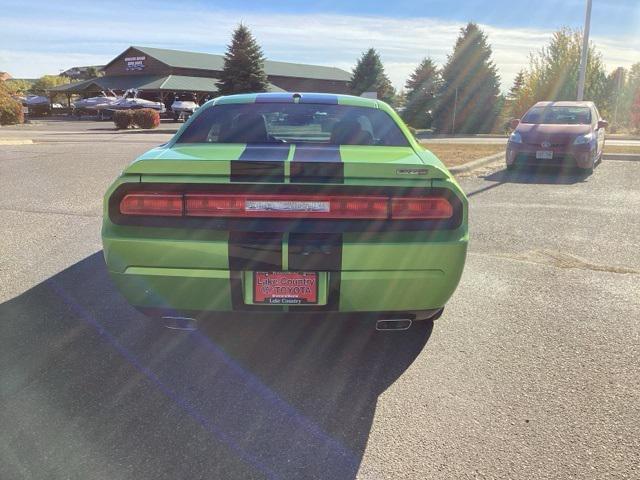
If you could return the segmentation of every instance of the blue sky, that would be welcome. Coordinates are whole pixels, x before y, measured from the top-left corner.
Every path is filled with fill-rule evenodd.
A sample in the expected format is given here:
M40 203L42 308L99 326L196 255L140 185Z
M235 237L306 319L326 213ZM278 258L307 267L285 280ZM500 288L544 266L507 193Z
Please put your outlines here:
M167 2L158 0L93 2L81 1L26 1L0 0L0 71L6 70L17 77L36 77L46 73L55 73L75 65L105 63L130 45L142 45L222 53L234 26L241 20L250 26L269 59L332 65L350 70L361 52L372 45L380 51L388 73L396 87L402 87L407 76L423 56L429 55L438 63L444 63L461 26L469 20L481 23L494 49L494 58L506 89L519 69L526 65L529 53L544 45L554 30L562 26L581 27L584 17L585 0L461 0L435 1L383 0L223 1L188 0ZM593 0L592 37L609 69L640 61L640 0Z

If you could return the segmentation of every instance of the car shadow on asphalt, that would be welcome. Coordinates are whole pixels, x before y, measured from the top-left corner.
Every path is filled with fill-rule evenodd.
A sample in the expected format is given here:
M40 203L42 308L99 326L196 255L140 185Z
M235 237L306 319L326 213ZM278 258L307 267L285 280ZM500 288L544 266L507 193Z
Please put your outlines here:
M112 287L100 251L16 297L0 305L2 380L2 460L3 478L132 478L139 479L214 478L235 479L264 478L314 478L355 479L368 441L378 397L407 369L428 342L431 332L431 324L403 332L376 332L369 323L296 319L227 318L203 323L196 332L168 330L133 310Z
M585 182L591 174L561 167L521 167L510 170L505 169L491 173L483 178L488 181L503 183L542 184L552 184L567 185Z
M115 133L131 135L142 134L169 134L174 135L177 131L177 129L171 128L140 129L118 129L114 127L107 127L103 128L88 128L87 132L98 134L111 134Z

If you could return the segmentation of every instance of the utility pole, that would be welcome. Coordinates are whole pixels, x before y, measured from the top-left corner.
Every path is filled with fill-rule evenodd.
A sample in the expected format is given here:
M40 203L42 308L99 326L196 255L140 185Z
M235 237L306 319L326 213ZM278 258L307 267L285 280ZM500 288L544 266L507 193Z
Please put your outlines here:
M456 134L455 133L456 112L457 108L458 90L456 86L455 91L454 104L453 109L452 128L452 135Z
M613 125L615 127L617 127L617 121L618 111L620 92L624 78L625 74L623 67L618 67L616 74L617 78L616 79L617 86L616 91L616 98L614 114Z
M590 24L592 4L592 0L587 0L587 4L584 29L583 34L583 41L579 74L577 97L577 101L582 101L584 96L584 92L589 44L589 38Z

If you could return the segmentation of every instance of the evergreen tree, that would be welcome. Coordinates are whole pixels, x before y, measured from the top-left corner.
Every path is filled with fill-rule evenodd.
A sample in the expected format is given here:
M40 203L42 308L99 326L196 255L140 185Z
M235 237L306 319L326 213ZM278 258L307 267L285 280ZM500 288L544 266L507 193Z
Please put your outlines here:
M506 132L510 132L510 120L514 118L520 118L530 106L526 95L524 95L526 84L526 74L525 70L520 70L515 77L514 82L508 93L498 96L499 114L495 123L496 126L495 131Z
M632 129L636 132L640 132L640 88L638 88L635 94L633 103L630 109L630 125Z
M379 55L375 49L371 48L363 53L352 72L350 84L350 89L354 95L360 95L365 92L377 91L377 97L385 102L392 103L395 95L395 91L390 81L384 72L384 68Z
M261 49L248 28L241 23L233 33L231 42L224 57L224 67L217 85L219 92L223 95L242 93L263 92L267 90L268 82L264 69L264 57Z
M492 130L498 114L498 98L500 91L500 83L496 67L491 59L492 51L482 30L474 23L468 23L460 32L452 53L442 71L442 86L435 118L436 127L441 132L454 133L475 133L488 132Z
M532 105L532 103L526 82L527 80L525 70L520 70L516 76L513 84L505 98L505 108L508 114L509 118L521 118L524 114Z
M408 79L405 86L406 90L406 97L405 108L402 115L404 120L410 125L416 128L431 128L432 116L436 103L436 94L438 90L440 81L440 74L434 62L429 58L424 58Z
M507 95L507 100L515 100L519 95L525 85L525 70L520 70L516 76L514 82Z

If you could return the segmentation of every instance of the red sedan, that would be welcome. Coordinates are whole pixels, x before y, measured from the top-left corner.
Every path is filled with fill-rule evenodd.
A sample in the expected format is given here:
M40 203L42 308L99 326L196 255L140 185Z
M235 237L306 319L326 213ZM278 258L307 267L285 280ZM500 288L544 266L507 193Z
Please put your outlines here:
M607 122L603 120L593 102L561 101L557 102L537 102L520 120L512 119L512 128L515 128L508 141L506 153L506 168L511 169L518 165L541 166L571 166L590 173L601 158L604 145Z

